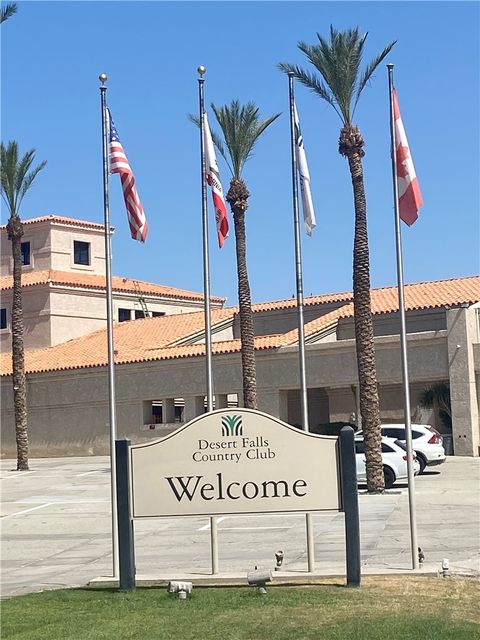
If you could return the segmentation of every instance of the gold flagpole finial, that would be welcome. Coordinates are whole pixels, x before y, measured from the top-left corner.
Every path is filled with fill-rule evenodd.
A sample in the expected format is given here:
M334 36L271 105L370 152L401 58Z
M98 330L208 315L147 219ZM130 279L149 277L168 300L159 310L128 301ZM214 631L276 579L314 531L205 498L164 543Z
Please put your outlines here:
M206 67L202 65L199 65L197 69L198 73L202 76L206 73Z
M102 85L103 87L108 79L107 75L105 73L101 73L99 76L99 80L101 81Z

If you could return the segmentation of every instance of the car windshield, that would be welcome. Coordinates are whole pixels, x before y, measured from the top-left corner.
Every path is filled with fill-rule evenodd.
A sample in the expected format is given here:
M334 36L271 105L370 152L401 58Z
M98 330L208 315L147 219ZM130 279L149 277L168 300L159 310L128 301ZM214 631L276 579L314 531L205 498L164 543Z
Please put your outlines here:
M395 444L405 451L407 451L407 448L405 443L399 440L397 440L396 439Z

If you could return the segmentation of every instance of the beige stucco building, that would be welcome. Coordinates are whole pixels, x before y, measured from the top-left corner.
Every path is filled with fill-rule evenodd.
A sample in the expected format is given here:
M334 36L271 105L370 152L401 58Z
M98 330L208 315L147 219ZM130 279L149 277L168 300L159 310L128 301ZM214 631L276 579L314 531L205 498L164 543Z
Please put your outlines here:
M23 271L22 275L25 334L25 349L32 349L52 346L105 327L106 317L105 254L104 225L75 219L50 215L24 221L24 235L22 239ZM195 311L203 308L203 294L117 276L112 276L113 318L119 322L148 315L154 316ZM10 317L11 313L13 261L5 224L0 229L0 288L2 297L1 306L0 345L2 352L11 349ZM221 298L212 297L212 308L221 307L225 300Z
M186 291L178 312L158 316L114 324L115 368L117 399L117 436L136 442L166 434L205 410L206 367L203 311L194 312L199 293L194 303ZM453 445L457 455L479 456L480 340L480 277L472 277L405 285L412 421L428 423L445 432L438 415L420 406L419 395L430 384L441 381L450 385ZM101 317L102 328L64 342L51 340L52 346L27 351L26 358L30 448L32 456L105 454L109 450L107 343L105 320ZM325 423L350 420L352 413L357 414L357 375L351 292L306 297L304 307L309 418L312 428ZM292 424L300 424L299 361L296 301L291 299L253 305L254 315L259 409ZM403 401L397 288L372 289L376 359L382 421L403 421ZM242 388L238 309L221 307L222 299L216 299L217 307L212 310L213 372L216 409L242 403ZM11 369L11 355L2 348L1 406L2 412L1 455L15 456ZM132 290L128 295L116 288L117 299L135 304ZM63 238L63 273L74 273L66 268L68 242ZM166 309L172 300L154 299ZM91 298L102 298L101 287ZM102 231L95 224L92 235ZM99 244L99 270L102 264ZM75 318L75 307L68 318ZM30 316L34 327L35 313Z

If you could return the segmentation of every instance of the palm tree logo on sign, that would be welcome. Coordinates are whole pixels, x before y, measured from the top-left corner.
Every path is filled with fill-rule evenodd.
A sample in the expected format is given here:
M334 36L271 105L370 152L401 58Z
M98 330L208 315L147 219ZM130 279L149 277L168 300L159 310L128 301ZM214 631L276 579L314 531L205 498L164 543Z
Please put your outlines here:
M222 416L222 436L243 436L243 427L242 420L241 416L235 415L231 416Z

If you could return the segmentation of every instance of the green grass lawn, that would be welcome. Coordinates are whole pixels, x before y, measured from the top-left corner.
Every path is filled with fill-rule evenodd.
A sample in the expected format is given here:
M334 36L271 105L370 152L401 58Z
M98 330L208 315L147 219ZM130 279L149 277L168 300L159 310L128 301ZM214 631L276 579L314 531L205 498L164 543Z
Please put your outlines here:
M1 638L20 640L98 640L102 639L183 640L293 640L298 639L365 640L459 640L480 638L480 587L478 581L424 577L382 576L364 578L361 589L349 589L334 583L309 587L270 587L265 597L259 596L254 588L195 588L189 600L183 601L161 589L138 589L130 594L109 590L77 589L45 592L2 601Z

